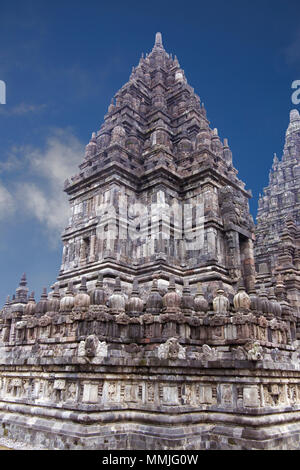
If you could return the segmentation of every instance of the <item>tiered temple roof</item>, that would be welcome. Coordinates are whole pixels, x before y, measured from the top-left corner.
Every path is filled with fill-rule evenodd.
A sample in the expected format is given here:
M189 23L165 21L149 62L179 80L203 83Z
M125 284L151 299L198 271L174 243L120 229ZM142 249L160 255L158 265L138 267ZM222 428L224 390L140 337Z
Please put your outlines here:
M104 123L98 132L92 134L91 140L86 148L85 160L80 167L81 173L66 183L66 188L70 193L73 187L81 180L112 163L117 161L129 171L141 175L153 168L164 167L181 176L197 172L205 159L212 160L214 167L238 185L245 187L236 176L237 172L232 165L232 157L227 138L221 143L217 128L210 129L205 109L198 96L187 82L184 71L180 66L177 58L166 52L163 46L161 34L157 32L154 46L150 54L140 58L138 66L133 68L129 81L116 93L108 109Z

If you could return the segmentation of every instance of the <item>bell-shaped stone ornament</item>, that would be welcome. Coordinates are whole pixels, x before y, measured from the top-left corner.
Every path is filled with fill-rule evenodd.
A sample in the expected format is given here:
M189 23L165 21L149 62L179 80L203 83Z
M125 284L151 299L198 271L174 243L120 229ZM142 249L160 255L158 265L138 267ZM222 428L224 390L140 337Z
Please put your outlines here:
M14 303L12 303L11 308L11 312L12 312L19 317L21 315L23 315L24 311L25 304L24 303L19 301L16 299Z
M36 305L35 313L37 317L40 317L45 314L48 310L48 306L47 289L45 288L43 288L43 290L40 301L39 301Z
M225 291L223 289L219 289L218 288L216 297L213 300L213 308L214 312L218 315L228 315L230 305L228 299L225 295Z
M262 285L259 295L261 304L261 308L262 314L266 317L268 317L268 315L272 315L271 312L272 309L270 303L268 299L267 292L264 286L265 285Z
M236 312L244 311L248 311L250 310L251 300L245 289L243 280L241 279L239 283L238 291L235 295L233 299L233 302Z
M68 284L67 290L64 296L61 298L60 303L60 311L65 312L71 312L74 306L74 299L73 288L73 284L74 283L70 282Z
M126 303L124 295L122 293L121 286L120 277L116 277L115 282L114 290L111 296L109 297L108 301L108 305L111 311L111 313L116 314L124 313L125 311L125 307Z
M181 308L182 312L186 315L192 315L194 312L195 307L194 306L194 297L191 293L190 289L189 282L188 280L184 280L184 285L182 293L181 302Z
M141 299L139 295L138 280L135 278L133 282L133 287L131 295L127 306L128 314L131 316L138 316L142 314L143 312L144 307L144 303L142 299Z
M50 312L59 312L60 306L60 300L59 287L56 283L54 287L54 292L53 292L51 297L49 299L48 297L48 302L47 311Z
M249 290L250 304L250 310L256 314L260 314L261 312L261 301L259 296L257 293L254 285L252 285Z
M24 316L31 316L35 315L36 305L36 303L34 297L34 292L32 292L29 298L27 303L24 308Z
M93 305L106 305L107 297L106 293L103 286L103 276L100 272L95 286L90 295L91 303Z
M167 311L175 313L180 311L181 297L176 291L175 280L174 276L170 276L169 280L169 284L167 293L163 296L163 305L164 311Z
M208 302L204 296L202 286L200 282L198 282L197 285L197 290L196 295L194 299L194 304L196 312L200 313L200 312L205 314L208 310L209 309L209 305Z
M286 291L285 286L283 280L283 278L281 274L280 273L277 277L276 285L275 290L275 294L278 301L286 300Z
M269 293L269 301L272 305L272 312L275 316L276 317L281 317L281 306L279 302L277 300L274 287L271 287Z
M163 305L163 301L158 289L158 280L157 276L153 276L152 287L147 300L146 305L146 312L155 315L157 315L161 313Z
M81 280L81 284L79 290L79 291L75 296L74 303L75 307L78 307L83 309L87 309L90 305L90 297L87 292L86 282L86 278L83 276Z
M288 318L290 314L291 310L291 306L290 306L288 301L287 300L287 294L283 279L280 273L277 278L277 282L275 290L276 297L278 302L280 305L281 312L280 315L283 318Z

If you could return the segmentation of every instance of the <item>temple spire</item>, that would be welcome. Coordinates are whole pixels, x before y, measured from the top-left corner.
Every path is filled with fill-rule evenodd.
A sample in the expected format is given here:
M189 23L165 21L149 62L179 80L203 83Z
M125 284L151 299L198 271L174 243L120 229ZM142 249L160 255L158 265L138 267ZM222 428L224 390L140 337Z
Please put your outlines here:
M300 220L299 213L300 205L297 197L300 180L299 162L300 156L300 116L297 108L290 111L288 128L286 132L285 142L282 157L280 161L275 153L268 187L264 188L264 193L259 205L256 230L255 253L255 261L260 278L267 282L271 272L276 268L281 258L281 248L282 242L281 238L283 235L289 237L285 232L285 220L288 215L299 225Z
M290 111L290 120L288 128L286 132L287 137L288 136L295 132L298 132L300 129L300 118L299 111L296 109L294 109Z
M162 36L160 32L157 32L155 36L155 46L162 47L163 47L162 40Z
M26 302L27 300L27 296L28 292L27 283L26 274L24 273L21 278L18 288L16 290L16 298L22 302Z

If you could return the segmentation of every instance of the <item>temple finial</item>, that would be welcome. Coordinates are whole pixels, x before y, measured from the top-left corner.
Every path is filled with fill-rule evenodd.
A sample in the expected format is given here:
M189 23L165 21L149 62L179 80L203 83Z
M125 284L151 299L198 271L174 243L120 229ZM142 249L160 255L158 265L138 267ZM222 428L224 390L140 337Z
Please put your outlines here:
M161 47L163 46L162 43L162 36L160 32L157 32L155 36L155 46Z
M22 286L26 286L27 284L26 274L24 273L21 278L19 285Z
M299 111L296 109L294 109L290 111L290 122L299 121L300 119Z
M299 132L300 128L300 118L299 111L296 109L294 109L290 111L290 120L289 125L286 132L286 136L290 136L292 134L296 132Z

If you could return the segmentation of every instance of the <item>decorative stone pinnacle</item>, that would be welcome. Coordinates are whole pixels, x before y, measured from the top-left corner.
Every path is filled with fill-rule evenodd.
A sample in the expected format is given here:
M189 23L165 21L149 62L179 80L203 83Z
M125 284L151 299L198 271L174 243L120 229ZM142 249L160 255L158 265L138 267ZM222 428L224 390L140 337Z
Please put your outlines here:
M81 284L79 290L81 292L87 292L86 282L86 278L84 275L81 280Z
M189 293L190 295L190 286L189 281L188 279L184 279L183 292L185 293Z
M73 282L72 281L68 282L68 284L66 294L71 295L73 295Z
M274 287L270 287L269 292L269 299L272 300L276 300L275 292Z
M138 295L139 293L139 285L138 280L139 279L135 278L134 277L133 282L132 294Z
M220 295L224 295L225 297L225 293L224 289L220 288L217 290L217 294Z
M300 118L299 111L296 109L294 109L290 111L290 122L294 122L295 121L300 120Z
M21 278L19 285L22 286L26 286L27 284L26 274L24 273Z
M48 288L44 287L41 295L41 299L47 299L47 289Z
M156 272L153 276L152 286L151 288L151 292L158 291L158 276Z
M267 299L267 293L264 283L263 283L260 289L260 296L262 297L266 297Z
M96 287L101 287L102 289L103 285L103 274L100 272L98 275L97 281L96 283Z
M162 36L160 32L157 32L155 36L155 46L162 47L163 47L162 42Z
M294 109L290 111L290 120L288 128L286 132L287 137L288 136L291 134L300 130L300 118L299 111L296 109Z
M121 292L121 285L120 278L118 275L115 279L114 293L115 292Z
M278 286L280 287L284 287L283 278L281 274L280 272L277 276L276 283L277 288Z
M59 287L56 283L54 286L54 291L52 295L53 298L60 298L59 289Z
M240 278L240 279L238 283L238 288L239 292L241 290L245 290L245 286L243 278Z
M169 286L168 290L171 291L172 291L176 290L175 281L175 277L174 275L170 275L169 280Z
M200 282L198 282L197 285L197 295L203 295L202 283Z

